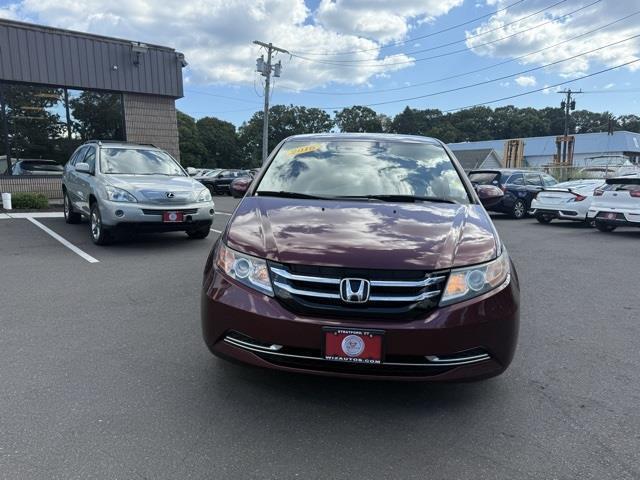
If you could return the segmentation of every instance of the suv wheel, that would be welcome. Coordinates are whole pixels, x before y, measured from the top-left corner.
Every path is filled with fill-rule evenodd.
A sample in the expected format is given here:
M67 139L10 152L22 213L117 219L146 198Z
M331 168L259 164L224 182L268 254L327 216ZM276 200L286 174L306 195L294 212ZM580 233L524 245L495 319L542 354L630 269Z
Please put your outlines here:
M73 207L67 193L65 190L63 198L64 205L63 209L65 222L69 224L75 224L80 223L81 219L81 215L73 210Z
M526 206L523 200L519 199L517 199L514 203L512 209L511 216L516 219L521 219L525 217L526 215Z
M188 230L186 232L190 239L202 239L206 238L209 234L210 232L210 228L211 227L207 226L199 229L196 229Z
M598 230L602 232L610 232L614 231L617 227L614 225L598 222L596 221L595 225Z
M89 221L91 238L94 243L98 245L105 245L111 242L111 237L109 232L102 223L99 207L97 202L95 202L91 205L90 222Z

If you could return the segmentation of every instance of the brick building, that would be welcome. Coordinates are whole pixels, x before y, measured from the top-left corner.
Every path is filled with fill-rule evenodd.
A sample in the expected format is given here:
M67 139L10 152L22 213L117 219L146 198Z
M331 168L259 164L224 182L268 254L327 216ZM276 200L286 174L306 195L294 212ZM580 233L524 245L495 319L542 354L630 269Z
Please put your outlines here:
M187 65L183 55L170 48L138 42L71 31L0 19L0 165L7 166L19 159L36 158L53 159L63 163L78 145L87 139L124 140L142 143L151 143L166 150L179 160L179 151L175 101L183 96L182 68Z

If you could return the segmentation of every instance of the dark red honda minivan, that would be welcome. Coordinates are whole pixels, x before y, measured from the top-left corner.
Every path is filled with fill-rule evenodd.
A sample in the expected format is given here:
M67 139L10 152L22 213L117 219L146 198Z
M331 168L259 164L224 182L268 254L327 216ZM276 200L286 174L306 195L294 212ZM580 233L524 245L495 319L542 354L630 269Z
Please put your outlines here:
M502 191L492 186L472 186L451 151L440 141L424 137L379 134L317 134L290 137L277 146L239 205L206 261L202 297L202 322L205 342L215 355L253 365L286 371L361 378L448 381L488 378L502 373L512 361L517 341L519 321L519 286L516 271L482 203L499 202Z

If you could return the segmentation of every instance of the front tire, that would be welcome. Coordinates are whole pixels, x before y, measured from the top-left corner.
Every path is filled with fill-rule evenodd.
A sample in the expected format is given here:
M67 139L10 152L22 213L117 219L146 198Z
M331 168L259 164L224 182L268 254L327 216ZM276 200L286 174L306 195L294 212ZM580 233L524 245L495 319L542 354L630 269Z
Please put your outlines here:
M89 223L90 227L90 235L93 242L98 245L106 245L112 242L112 238L109 231L102 223L100 210L97 202L94 202L91 206Z
M207 237L210 233L210 231L211 231L209 226L205 227L203 227L199 229L187 230L186 232L190 239L203 239Z
M523 219L526 215L526 206L523 200L519 199L517 199L514 203L512 207L511 216L516 219Z
M613 232L617 227L614 225L598 222L597 223L597 220L595 225L598 230L606 233Z
M64 208L64 218L66 223L71 224L77 224L81 222L81 215L73 210L73 207L66 191L65 191L63 196Z

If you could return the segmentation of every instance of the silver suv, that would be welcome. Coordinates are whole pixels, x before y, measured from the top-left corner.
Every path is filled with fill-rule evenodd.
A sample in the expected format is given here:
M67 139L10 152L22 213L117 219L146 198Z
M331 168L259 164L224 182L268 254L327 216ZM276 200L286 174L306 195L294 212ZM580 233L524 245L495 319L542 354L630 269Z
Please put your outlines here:
M204 238L209 234L214 215L214 204L209 190L196 180L192 179L176 160L164 151L151 145L136 144L123 142L89 141L78 148L65 166L63 177L64 216L67 223L78 223L83 215L90 219L90 232L93 242L101 245L110 242L117 231L124 229L140 231L185 231L192 238Z

